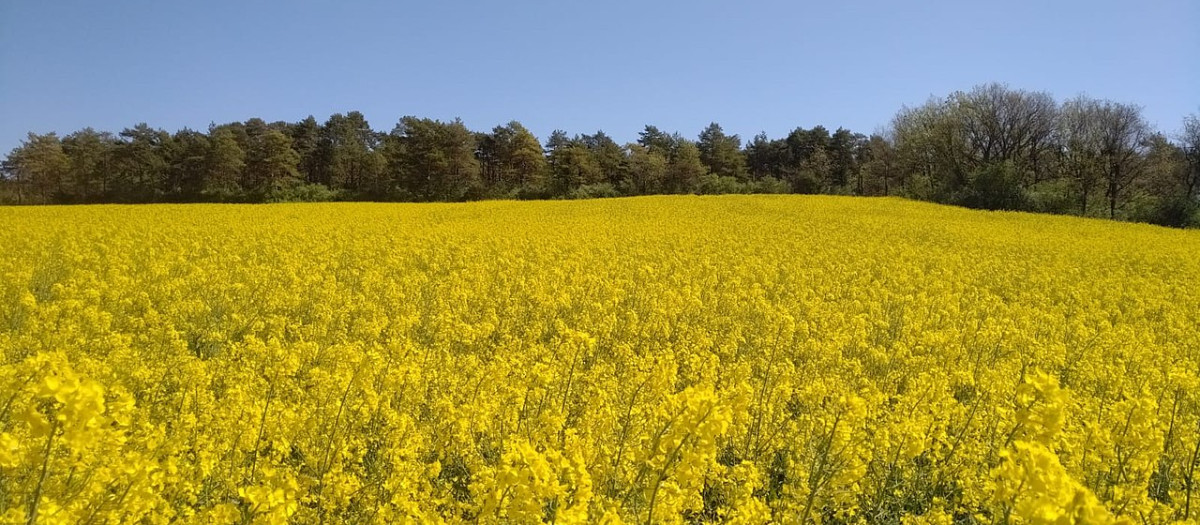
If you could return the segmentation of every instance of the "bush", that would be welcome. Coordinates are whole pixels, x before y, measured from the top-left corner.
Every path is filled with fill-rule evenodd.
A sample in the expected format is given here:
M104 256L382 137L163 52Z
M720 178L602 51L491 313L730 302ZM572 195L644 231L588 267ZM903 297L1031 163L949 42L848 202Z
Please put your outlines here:
M603 198L618 197L622 194L610 183L599 183L595 184L583 185L568 192L564 197L567 199L582 199Z
M204 189L200 194L201 195L200 202L237 203L253 201L245 192L229 188Z
M954 200L956 204L972 208L994 210L1030 210L1030 200L1022 187L1019 171L1008 162L987 166L972 173L969 181Z
M262 201L271 203L290 202L324 202L337 200L340 196L339 192L330 189L322 184L302 184L270 189L264 197Z
M1053 180L1039 183L1031 187L1026 193L1030 210L1043 213L1058 214L1069 214L1077 211L1078 205L1077 199L1073 197L1070 183L1065 180Z
M532 200L549 199L554 198L553 192L547 185L541 184L528 183L517 187L506 197L517 200Z
M735 177L720 176L713 174L706 174L700 178L696 191L699 194L709 195L724 194L734 194L747 193L747 189L746 185L740 182Z
M766 177L756 181L752 181L746 184L748 193L771 194L784 194L792 192L790 186L784 181L771 177Z
M1135 218L1142 221L1164 226L1177 227L1200 227L1200 205L1195 200L1181 196L1160 199L1151 206L1141 212Z
M787 177L789 181L791 191L800 194L817 194L821 192L822 188L822 182L820 178L810 170L800 170L792 173Z
M901 183L892 188L892 194L899 197L915 200L939 202L935 197L937 193L934 191L933 182L930 177L922 174L914 174Z
M0 177L0 205L11 205L20 203L20 200L14 184Z

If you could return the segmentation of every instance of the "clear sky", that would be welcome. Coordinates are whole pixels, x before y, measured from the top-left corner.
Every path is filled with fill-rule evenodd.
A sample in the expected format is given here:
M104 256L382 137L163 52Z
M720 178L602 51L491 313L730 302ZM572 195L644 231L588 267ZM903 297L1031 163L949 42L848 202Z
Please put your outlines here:
M1147 119L1164 131L1175 131L1184 115L1200 110L1200 1L915 0L686 2L632 1L583 2L569 1L186 1L0 0L0 153L15 147L28 131L66 133L86 126L115 131L142 121L171 130L251 118L294 121L311 114L323 121L333 112L362 111L376 130L390 130L401 115L463 120L471 129L484 130L516 118L544 139L556 127L575 133L604 130L619 141L631 141L646 123L694 137L711 120L746 138L762 130L775 138L798 126L846 127L866 134L886 124L900 107L994 80L1018 88L1048 91L1060 99L1082 93L1144 106Z

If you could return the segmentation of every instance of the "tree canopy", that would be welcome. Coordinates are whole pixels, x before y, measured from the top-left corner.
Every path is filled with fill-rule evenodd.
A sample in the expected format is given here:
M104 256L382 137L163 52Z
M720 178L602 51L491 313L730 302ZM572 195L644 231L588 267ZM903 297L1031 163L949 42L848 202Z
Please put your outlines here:
M786 192L900 196L979 208L1036 211L1146 221L1179 226L1196 223L1200 196L1200 116L1185 116L1179 133L1168 135L1153 129L1136 105L1081 96L1059 102L1048 93L1015 89L994 82L900 109L886 128L868 135L842 128L798 127L779 139L759 133L746 142L714 121L692 139L646 124L634 143L620 144L604 131L572 135L558 129L543 142L516 120L485 132L470 131L460 120L445 122L406 115L387 133L374 130L360 111L334 114L322 123L311 115L297 122L266 122L259 118L173 133L141 123L114 133L87 128L65 135L32 133L0 163L0 204L324 200L394 200L447 201L492 198L565 198L672 193Z

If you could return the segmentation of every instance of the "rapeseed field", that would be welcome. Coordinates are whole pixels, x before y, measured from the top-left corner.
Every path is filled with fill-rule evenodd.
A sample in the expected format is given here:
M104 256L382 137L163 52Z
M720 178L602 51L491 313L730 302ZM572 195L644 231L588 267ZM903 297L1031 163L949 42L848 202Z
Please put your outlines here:
M0 208L0 520L4 523L854 523L939 524L1200 523L1200 232L1039 215L971 211L894 199L788 196L674 196L586 201L405 204L164 205Z

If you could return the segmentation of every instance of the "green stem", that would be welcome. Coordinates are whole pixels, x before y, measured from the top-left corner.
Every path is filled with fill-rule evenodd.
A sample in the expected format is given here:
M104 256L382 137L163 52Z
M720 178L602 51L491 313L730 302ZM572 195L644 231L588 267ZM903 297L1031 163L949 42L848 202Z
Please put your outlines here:
M47 439L43 457L43 461L38 481L35 487L31 498L29 514L27 521L27 525L33 525L37 522L38 508L45 480L48 474L48 466L53 445L59 426L59 422L55 419Z

